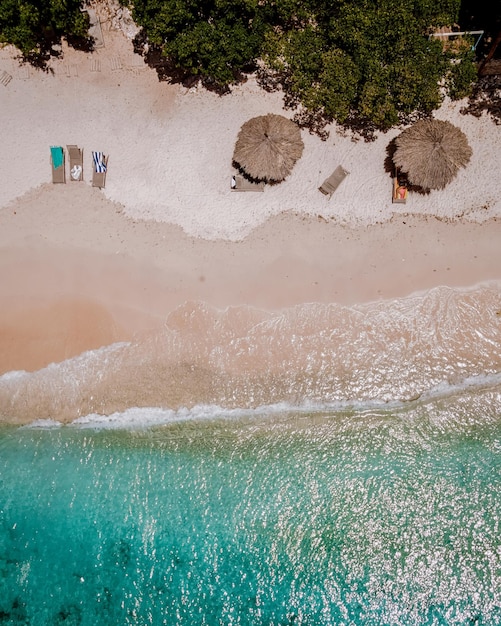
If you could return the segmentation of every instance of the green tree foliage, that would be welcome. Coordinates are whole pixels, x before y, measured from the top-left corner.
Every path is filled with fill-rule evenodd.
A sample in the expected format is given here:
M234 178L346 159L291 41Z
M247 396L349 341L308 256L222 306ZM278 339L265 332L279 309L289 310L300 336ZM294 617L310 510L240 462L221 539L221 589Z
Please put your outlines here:
M131 3L127 0L122 0L123 4L131 5L133 18L143 28L143 33L149 45L160 48L163 56L171 62L173 67L187 74L200 77L206 84L211 83L217 86L224 87L238 80L239 72L254 61L259 55L264 33L268 27L265 13L258 0L137 0Z
M340 49L334 47L328 48L319 32L310 25L304 29L289 31L286 36L275 32L269 34L266 40L265 57L268 69L274 72L285 91L288 106L293 107L300 105L312 113L320 112L326 116L344 123L349 115L352 101L355 98L359 74L359 69L350 57Z
M142 29L143 43L160 58L170 76L200 78L206 86L222 90L241 79L242 73L259 63L262 82L283 87L286 105L297 108L305 123L334 120L369 134L376 129L387 129L416 115L425 115L438 107L445 93L456 99L467 95L475 78L474 54L470 44L444 47L440 41L427 36L434 27L449 26L457 21L461 0L120 0L122 4L130 7L135 21ZM80 10L83 0L0 0L0 42L13 43L28 58L42 58L64 35L69 41L87 37L88 16Z
M264 51L266 65L287 93L292 106L300 103L314 116L323 116L326 121L335 119L352 127L384 130L417 114L427 114L439 106L443 95L440 85L445 84L451 97L462 97L467 93L474 76L473 54L444 53L441 42L426 36L432 27L454 23L459 7L459 0L338 0L331 2L326 1L312 8L310 24L298 32L278 28L267 39Z
M78 42L86 40L88 29L88 16L80 10L82 5L82 0L0 0L0 43L12 44L17 47L25 58L35 61L41 61L54 44L60 43L62 37Z
M460 99L470 95L472 92L472 85L477 79L477 69L475 65L475 53L473 47L474 42L472 37L468 37L459 40L459 45L453 43L446 47L444 52L449 61L448 67L445 73L445 79L448 93L452 99Z
M453 99L466 95L475 77L472 51L444 50L440 41L427 37L432 28L456 23L461 0L120 0L131 7L135 21L142 27L145 40L162 53L164 59L185 75L197 76L207 84L225 87L240 79L240 72L260 58L262 84L283 87L286 105L302 111L302 120L336 120L353 128L366 129L368 134L376 129L386 129L415 115L426 114L439 106L445 90Z

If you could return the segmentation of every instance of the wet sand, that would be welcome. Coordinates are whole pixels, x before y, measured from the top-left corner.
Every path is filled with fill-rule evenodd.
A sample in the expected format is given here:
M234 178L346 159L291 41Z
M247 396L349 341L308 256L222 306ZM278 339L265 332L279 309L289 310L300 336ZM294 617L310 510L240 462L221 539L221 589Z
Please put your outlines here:
M0 233L0 373L15 369L33 370L113 342L131 340L137 335L159 329L173 310L189 301L201 301L218 308L244 304L269 311L309 302L352 304L392 299L443 285L466 288L484 282L501 280L501 220L481 224L459 221L451 223L430 217L399 216L386 223L358 229L289 213L273 217L240 242L211 241L190 237L176 226L127 218L120 206L106 200L96 190L81 184L72 186L43 186L0 211L3 227Z

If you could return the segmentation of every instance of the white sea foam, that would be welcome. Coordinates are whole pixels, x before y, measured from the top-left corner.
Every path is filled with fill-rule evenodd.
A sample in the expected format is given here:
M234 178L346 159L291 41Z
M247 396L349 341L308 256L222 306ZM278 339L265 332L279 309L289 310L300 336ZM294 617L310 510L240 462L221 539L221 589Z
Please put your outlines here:
M56 429L61 427L62 423L52 419L40 419L36 420L28 425L21 427L23 428L27 428L45 430Z
M30 375L27 371L23 370L13 370L0 375L0 382L4 382L6 383L14 381L18 381Z
M121 343L93 351L33 373L11 373L0 378L0 413L17 421L31 421L34 417L68 422L78 420L103 420L102 416L116 416L103 421L114 422L133 407L159 407L147 418L134 412L127 415L128 424L140 421L160 422L203 417L235 411L258 411L278 406L281 411L366 410L404 406L416 400L423 402L481 387L498 386L501 369L501 289L497 286L483 286L473 290L458 290L444 287L403 299L349 307L332 304L310 303L275 312L261 312L238 307L221 311L199 302L186 303L170 314L162 331L133 343Z
M353 419L380 412L396 412L404 410L413 405L423 405L448 398L463 397L468 393L480 392L486 390L492 390L493 394L489 397L497 398L498 403L501 407L501 372L494 374L469 377L461 382L450 385L444 382L424 393L418 398L409 402L396 400L391 402L371 401L365 402L349 401L327 402L321 403L309 401L296 405L284 402L260 406L253 408L239 408L229 409L219 405L197 405L191 408L183 407L176 410L154 407L132 407L120 412L115 412L108 415L93 413L75 419L69 426L80 428L119 430L147 429L152 427L187 421L200 422L215 420L232 420L268 418L286 415L290 417L301 415L315 416L350 413ZM57 428L64 425L60 422L50 419L32 421L27 427L41 429Z
M185 407L176 410L164 409L156 407L134 407L122 412L118 412L108 415L90 414L79 418L72 422L70 426L106 429L125 429L145 428L179 422L192 421L203 421L257 417L268 415L298 412L311 412L312 408L290 406L284 403L273 405L261 406L254 409L229 409L216 405L198 405L190 409Z
M420 400L424 401L429 399L433 400L443 398L462 393L469 390L479 390L489 388L493 388L501 386L501 372L497 372L492 374L483 374L468 377L458 383L453 384L442 382L421 395ZM499 393L501 394L501 389Z

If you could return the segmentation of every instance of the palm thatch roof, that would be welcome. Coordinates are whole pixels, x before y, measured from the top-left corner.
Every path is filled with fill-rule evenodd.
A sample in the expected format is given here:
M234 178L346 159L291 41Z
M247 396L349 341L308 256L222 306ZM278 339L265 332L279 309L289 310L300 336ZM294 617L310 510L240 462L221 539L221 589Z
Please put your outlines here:
M273 114L269 114L253 118L243 124L238 135L233 156L233 160L247 175L256 180L273 181L278 182L284 180L291 171L296 161L301 157L304 147L299 128L294 122L284 116Z
M395 140L396 148L393 159L395 166L407 174L410 183L425 190L436 189L442 189L454 179L460 167L465 167L469 161L472 154L472 150L464 133L450 122L431 119L425 119L417 122L402 132Z

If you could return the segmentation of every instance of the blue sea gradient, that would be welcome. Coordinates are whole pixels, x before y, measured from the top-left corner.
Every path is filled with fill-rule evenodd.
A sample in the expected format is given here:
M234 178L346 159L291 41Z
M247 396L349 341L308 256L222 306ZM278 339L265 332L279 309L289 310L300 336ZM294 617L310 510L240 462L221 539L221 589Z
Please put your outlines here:
M497 389L475 389L390 410L371 409L263 414L200 420L195 418L143 428L109 428L73 425L47 428L3 426L0 430L0 624L46 625L267 625L385 625L493 625L501 623L501 395Z

